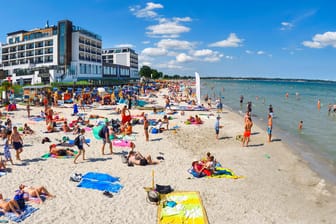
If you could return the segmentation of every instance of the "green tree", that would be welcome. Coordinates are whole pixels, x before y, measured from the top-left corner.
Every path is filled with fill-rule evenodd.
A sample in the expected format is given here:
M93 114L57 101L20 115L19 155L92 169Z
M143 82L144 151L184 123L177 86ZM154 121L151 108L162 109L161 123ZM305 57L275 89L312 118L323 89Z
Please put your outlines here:
M151 78L152 70L149 66L143 65L145 66L142 66L139 72L139 75L142 77Z
M157 79L161 76L159 76L159 72L157 70L153 69L152 68L151 77L153 79Z
M5 100L5 105L8 105L9 103L8 95L7 93L11 86L11 83L10 82L6 80L7 81L3 81L1 85L1 89L5 91L6 92L5 97L6 97Z

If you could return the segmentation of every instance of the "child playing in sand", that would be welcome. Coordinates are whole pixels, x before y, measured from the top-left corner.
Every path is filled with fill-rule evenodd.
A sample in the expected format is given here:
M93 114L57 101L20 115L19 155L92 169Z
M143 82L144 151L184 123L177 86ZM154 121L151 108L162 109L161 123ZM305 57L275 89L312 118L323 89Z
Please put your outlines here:
M86 142L84 134L85 134L85 129L81 129L79 137L79 145L77 146L79 150L79 152L76 156L74 160L74 163L77 164L76 160L77 160L80 155L83 154L83 160L85 160L85 153L84 144L86 144L89 148L89 144L87 143Z

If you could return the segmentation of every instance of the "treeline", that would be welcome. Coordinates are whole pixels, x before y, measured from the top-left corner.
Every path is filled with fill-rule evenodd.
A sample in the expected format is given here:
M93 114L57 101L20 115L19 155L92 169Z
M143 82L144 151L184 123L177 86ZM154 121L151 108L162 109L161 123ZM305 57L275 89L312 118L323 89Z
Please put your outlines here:
M166 79L192 79L196 77L192 76L181 76L177 74L171 76L158 71L156 69L152 69L151 67L145 65L141 67L139 73L140 77L144 77L152 79L161 79L159 78Z

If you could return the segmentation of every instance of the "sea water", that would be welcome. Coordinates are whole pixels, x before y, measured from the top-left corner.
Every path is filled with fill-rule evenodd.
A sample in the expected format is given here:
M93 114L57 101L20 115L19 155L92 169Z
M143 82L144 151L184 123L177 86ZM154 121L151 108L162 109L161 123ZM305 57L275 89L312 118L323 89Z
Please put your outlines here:
M316 171L323 177L336 184L336 113L332 112L328 114L328 104L336 105L336 82L300 81L268 80L227 80L219 79L213 80L201 79L201 95L204 97L207 93L214 103L215 99L221 98L222 103L234 111L243 115L246 111L246 106L248 101L252 101L252 120L262 128L264 126L266 131L268 111L269 105L271 104L274 112L273 127L273 134L274 138L287 144L304 158L311 166ZM303 121L303 126L302 130L298 130L298 125L301 120ZM320 99L322 109L318 110L317 103ZM243 104L240 104L240 96L244 97Z

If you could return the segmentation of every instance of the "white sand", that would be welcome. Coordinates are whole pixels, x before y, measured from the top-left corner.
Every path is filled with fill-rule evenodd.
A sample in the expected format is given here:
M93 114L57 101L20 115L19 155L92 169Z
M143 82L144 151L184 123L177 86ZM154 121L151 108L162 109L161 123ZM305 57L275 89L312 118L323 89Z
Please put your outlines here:
M35 186L44 186L57 197L34 206L40 209L22 223L153 223L157 223L157 207L146 202L146 193L142 187L151 186L151 171L155 170L155 183L172 185L176 191L199 191L210 223L336 223L336 212L335 186L327 185L322 179L309 169L304 161L292 153L286 146L284 140L267 143L265 129L254 126L252 131L258 133L251 137L250 147L241 147L241 143L235 140L235 136L242 133L244 118L229 111L223 111L221 122L224 128L220 130L220 141L215 141L214 128L215 119L202 117L205 123L199 126L183 124L190 114L200 114L196 112L186 112L186 116L172 115L175 119L170 121L170 127L177 125L182 126L176 133L169 131L159 134L150 134L150 140L161 139L156 141L145 142L142 125L133 126L133 130L136 134L136 149L143 154L150 154L155 158L163 153L164 161L159 165L140 167L129 167L122 163L119 155L101 155L101 142L94 139L92 133L86 133L86 137L92 139L91 147L86 149L87 160L78 159L79 164L75 165L72 159L41 159L42 155L48 152L48 144L41 144L42 137L47 136L53 141L62 137L63 133L42 134L40 130L45 129L45 122L38 122L30 125L37 133L31 136L24 136L25 149L21 155L22 163L15 160L14 149L12 155L16 166L8 165L13 171L0 178L0 191L6 197L13 197L20 183ZM105 197L101 191L75 187L77 183L69 181L70 175L75 172L84 174L89 171L106 173L119 177L124 188L112 198ZM220 179L196 178L190 179L187 170L191 165L192 159L204 157L207 151L211 151L224 167L231 169L237 174L245 177L240 179ZM19 111L14 112L13 123L22 125L29 120L23 106L19 107ZM70 121L75 118L70 116L72 108L53 108ZM107 114L112 111L90 110L87 114ZM32 114L38 114L42 108L33 106ZM115 147L113 152L117 153L127 149ZM149 114L149 118L158 118L163 116ZM108 115L109 118L119 118L119 115ZM141 111L132 110L132 114L139 114ZM164 104L160 97L160 105Z

